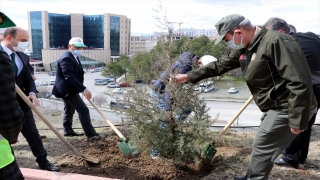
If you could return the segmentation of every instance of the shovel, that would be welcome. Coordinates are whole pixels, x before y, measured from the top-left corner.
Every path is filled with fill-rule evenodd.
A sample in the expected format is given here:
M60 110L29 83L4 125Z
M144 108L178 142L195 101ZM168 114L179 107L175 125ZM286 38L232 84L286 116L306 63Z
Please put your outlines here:
M37 109L35 106L21 90L16 84L15 86L15 90L19 95L28 105L41 119L59 138L74 154L80 157L89 162L96 164L100 162L100 160L95 158L91 157L81 154L65 139L53 126Z
M238 111L233 117L231 120L224 128L219 134L219 137L221 137L231 125L243 111L249 104L253 99L253 98L252 94L247 101L245 103Z
M96 105L96 104L89 99L87 99L92 105L99 113L105 120L108 124L115 132L120 138L122 141L123 142L118 142L118 145L121 151L125 156L129 157L133 157L135 149L131 147L130 146L127 142L126 138L125 138L119 130L113 125L111 121L108 120L108 119L103 113Z

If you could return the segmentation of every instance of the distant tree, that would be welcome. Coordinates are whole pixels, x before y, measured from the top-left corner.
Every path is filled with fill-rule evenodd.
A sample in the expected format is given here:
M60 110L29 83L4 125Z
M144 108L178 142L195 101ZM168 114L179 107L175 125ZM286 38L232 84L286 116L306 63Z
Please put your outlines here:
M122 54L121 56L120 54L119 61L119 62L122 67L125 71L124 73L125 75L125 79L127 82L127 74L130 70L131 68L132 70L131 65L132 67L129 57L126 55Z
M99 94L95 96L94 97L94 102L101 107L103 105L107 102L105 95L102 93Z
M138 52L134 57L131 63L132 63L131 70L130 72L133 74L134 74L136 80L137 79L150 80L151 75L150 66L150 60L149 53L147 52Z
M119 77L125 73L125 69L123 69L123 68L119 62L112 62L108 64L107 65L106 67L101 74L102 76L109 77L111 76L112 77L116 80Z

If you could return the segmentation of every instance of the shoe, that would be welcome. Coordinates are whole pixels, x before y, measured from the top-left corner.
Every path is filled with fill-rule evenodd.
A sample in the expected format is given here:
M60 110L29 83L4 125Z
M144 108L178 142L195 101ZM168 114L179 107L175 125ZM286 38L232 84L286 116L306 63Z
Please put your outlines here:
M298 169L299 167L299 163L295 164L297 163L288 162L285 158L276 158L274 161L275 164L281 166L288 166Z
M54 171L59 172L60 170L58 167L49 162L45 162L45 163L40 165L39 163L39 168L43 170L52 171Z
M48 137L44 135L40 135L41 140L42 139L46 139Z
M238 176L233 179L235 180L247 180L247 175L245 176Z
M103 137L101 136L97 133L93 133L95 134L92 136L87 136L87 139L88 141L101 139Z
M83 136L84 134L85 133L81 133L69 132L68 133L66 132L65 131L64 136L72 137L75 136Z

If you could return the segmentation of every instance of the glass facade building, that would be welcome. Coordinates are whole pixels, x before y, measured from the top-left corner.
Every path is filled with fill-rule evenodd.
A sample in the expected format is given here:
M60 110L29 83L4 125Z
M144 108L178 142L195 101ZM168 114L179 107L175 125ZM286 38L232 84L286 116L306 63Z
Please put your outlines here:
M104 15L84 15L83 18L83 40L88 47L89 48L104 48Z
M70 15L48 13L49 36L50 48L67 48L68 42L71 38L71 20Z
M102 62L97 61L83 56L79 56L79 58L81 62L82 67L85 69L94 68L96 68L101 67L106 65ZM52 71L56 71L57 63L57 61L52 63L51 62L50 67Z
M110 16L110 43L111 55L114 56L119 56L120 54L120 17L114 16Z
M28 11L30 36L30 51L32 52L30 56L32 60L42 60L43 66L46 70L55 70L57 65L56 61L68 48L68 42L73 37L81 37L87 46L84 50L85 53L80 58L84 68L92 68L104 66L122 54L130 54L130 38L129 38L131 26L130 19L123 15L119 15L107 13L98 15L89 15L78 13L64 14L50 13L47 11Z
M31 53L30 57L33 59L38 60L42 60L42 53L41 51L43 47L43 43L42 24L42 20L41 11L33 11L35 12L30 12L30 19L31 29L32 41L33 53Z

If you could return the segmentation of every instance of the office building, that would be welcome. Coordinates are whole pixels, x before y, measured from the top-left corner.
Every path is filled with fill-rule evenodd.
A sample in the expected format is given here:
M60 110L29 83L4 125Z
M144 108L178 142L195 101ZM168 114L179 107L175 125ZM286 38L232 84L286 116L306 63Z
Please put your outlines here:
M55 71L57 59L68 49L68 43L71 37L81 37L88 47L83 50L80 60L84 68L93 68L102 66L117 58L122 54L130 55L130 44L131 22L132 20L123 15L112 14L108 13L97 15L87 15L79 13L65 14L60 14L50 13L46 11L32 11L28 13L30 37L30 45L31 59L36 60L41 60L46 71Z

